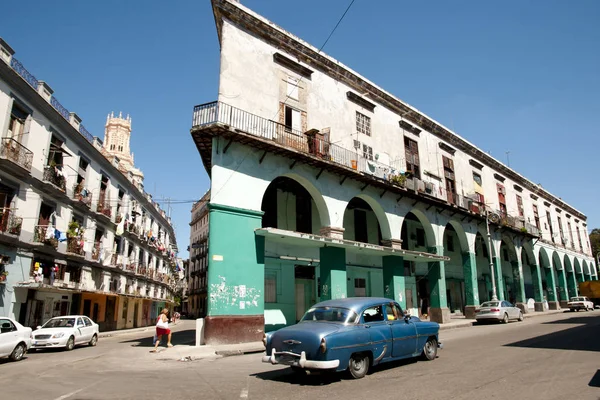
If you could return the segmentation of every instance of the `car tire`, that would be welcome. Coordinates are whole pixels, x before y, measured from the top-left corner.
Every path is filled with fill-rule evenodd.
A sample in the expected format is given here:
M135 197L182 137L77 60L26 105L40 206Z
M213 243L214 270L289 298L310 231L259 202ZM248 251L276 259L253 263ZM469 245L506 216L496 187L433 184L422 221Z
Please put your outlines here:
M13 361L19 361L23 358L26 353L27 349L25 345L23 343L19 343L15 348L11 354L9 358Z
M501 322L504 324L507 324L509 320L508 315L509 314L505 313L503 318Z
M95 333L92 338L88 344L89 344L89 346L93 347L97 345L98 339L97 335Z
M74 337L72 335L68 340L66 344L65 349L66 351L70 351L73 350L75 343Z
M350 358L348 370L351 376L355 379L360 379L364 377L367 373L370 365L370 358L366 354L362 353L355 353Z
M438 345L437 340L434 338L429 338L425 344L422 353L422 358L427 361L433 361L437 357L437 353Z
M522 312L519 313L518 321L521 322L524 320L524 317Z

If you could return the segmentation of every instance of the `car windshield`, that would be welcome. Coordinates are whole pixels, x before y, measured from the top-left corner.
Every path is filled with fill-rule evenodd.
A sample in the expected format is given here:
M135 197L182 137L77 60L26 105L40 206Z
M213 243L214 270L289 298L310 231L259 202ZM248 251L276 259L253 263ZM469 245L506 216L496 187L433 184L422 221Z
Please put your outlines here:
M585 298L583 297L575 297L571 298L571 301L585 301Z
M301 321L322 321L326 322L349 323L354 323L357 318L357 314L353 311L349 309L337 307L316 307L308 310L303 317Z
M482 308L493 307L499 307L499 302L484 302L481 306Z
M74 327L75 325L75 318L53 318L45 323L43 327L44 328L55 328Z

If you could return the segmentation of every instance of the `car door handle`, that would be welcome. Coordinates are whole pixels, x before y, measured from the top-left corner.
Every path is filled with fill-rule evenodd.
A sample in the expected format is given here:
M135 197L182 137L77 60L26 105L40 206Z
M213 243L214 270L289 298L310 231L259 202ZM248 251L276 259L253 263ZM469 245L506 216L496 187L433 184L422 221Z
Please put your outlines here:
M365 328L369 328L372 326L368 325L364 325Z

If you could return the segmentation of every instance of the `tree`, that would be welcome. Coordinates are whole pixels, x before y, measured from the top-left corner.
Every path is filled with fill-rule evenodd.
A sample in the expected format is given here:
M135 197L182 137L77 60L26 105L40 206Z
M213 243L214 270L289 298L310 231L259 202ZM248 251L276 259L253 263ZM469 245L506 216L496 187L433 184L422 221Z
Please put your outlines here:
M594 257L597 257L600 252L600 229L598 228L594 228L596 229L593 229L589 236L591 245L592 253Z

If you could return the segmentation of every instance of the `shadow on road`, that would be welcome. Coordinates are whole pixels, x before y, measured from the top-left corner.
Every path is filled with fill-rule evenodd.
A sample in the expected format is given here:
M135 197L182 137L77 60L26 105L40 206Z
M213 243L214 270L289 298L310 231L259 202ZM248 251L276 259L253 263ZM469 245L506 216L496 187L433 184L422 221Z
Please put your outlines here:
M556 332L508 344L504 346L515 347L538 348L551 349L574 350L600 352L600 341L597 333L600 326L600 318L588 318L575 317L564 320L560 320L543 323L546 324L582 324L579 326Z
M178 345L194 343L195 341L195 336L196 332L194 328L189 330L185 330L174 332L172 334L172 339L171 341L173 345ZM147 337L143 338L134 339L121 341L120 343L132 343L131 346L136 347L154 347L153 340L153 332L149 332ZM163 336L162 340L162 344L166 344L167 338Z
M594 322L598 323L598 316L594 316L597 318L592 317L582 316L573 316L573 317L566 319L543 322L542 324L581 324L579 325L589 324ZM571 312L567 313L571 314Z
M600 369L599 369L592 378L588 385L592 387L599 387L600 389Z
M253 374L249 375L260 379L278 382L287 383L294 385L307 386L322 386L341 381L343 377L343 373L337 373L329 372L317 374L307 374L302 371L296 372L289 368L275 370Z

